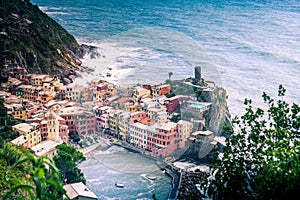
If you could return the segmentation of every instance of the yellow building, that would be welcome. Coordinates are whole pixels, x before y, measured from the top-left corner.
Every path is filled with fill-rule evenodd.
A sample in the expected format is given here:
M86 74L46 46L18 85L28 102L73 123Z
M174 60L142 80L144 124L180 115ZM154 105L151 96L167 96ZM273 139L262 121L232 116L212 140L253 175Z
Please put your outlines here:
M24 120L28 119L28 112L25 107L24 107L21 105L17 104L16 106L13 106L12 113L14 117L15 118Z
M60 79L58 77L54 77L51 83L55 86L58 86L60 83Z
M180 127L181 133L183 137L183 140L186 141L187 141L187 140L190 136L192 132L193 128L193 123L185 120L180 120L178 123Z
M49 75L37 74L33 74L31 77L31 85L36 86L42 86L43 82L43 80L49 77Z
M126 111L132 113L136 112L140 110L139 108L139 104L137 103L135 104L131 102L129 102L125 104L125 107Z
M125 111L121 113L119 117L119 135L123 141L124 140L127 138L128 125L130 117L131 116L129 112L128 112Z
M137 101L142 99L144 97L149 97L151 94L150 90L140 87L136 87L135 89L134 96L133 96Z
M113 135L114 133L114 136L117 136L119 133L119 122L121 113L125 112L121 110L115 110L113 111L109 114L109 118L110 130Z
M20 135L24 135L26 138L24 139L28 140L28 147L30 148L41 142L41 136L40 129L40 125L36 123L26 124L28 123L22 123L12 126L12 130L17 131Z
M56 95L56 92L52 91L53 92L49 91L42 91L44 92L40 92L38 96L38 99L40 103L45 104L54 99Z

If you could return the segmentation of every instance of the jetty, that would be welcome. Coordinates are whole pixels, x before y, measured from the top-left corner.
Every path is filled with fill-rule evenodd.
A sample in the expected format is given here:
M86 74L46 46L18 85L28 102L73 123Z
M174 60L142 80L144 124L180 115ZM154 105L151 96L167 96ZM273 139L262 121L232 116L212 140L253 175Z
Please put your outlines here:
M165 171L165 174L172 178L172 187L168 195L168 200L176 200L178 195L178 190L180 186L181 180L181 173L179 172L175 169L169 164L166 163L162 161L157 161L156 163L158 167L160 167L161 170Z

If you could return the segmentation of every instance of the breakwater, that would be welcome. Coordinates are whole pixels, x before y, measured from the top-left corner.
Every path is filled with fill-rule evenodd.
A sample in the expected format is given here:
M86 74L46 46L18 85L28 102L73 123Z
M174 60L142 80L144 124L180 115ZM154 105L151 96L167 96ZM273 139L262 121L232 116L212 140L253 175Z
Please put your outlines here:
M176 200L178 195L178 190L180 186L181 174L178 170L175 169L170 165L162 161L157 161L156 163L160 168L162 170L166 173L165 174L172 178L172 187L168 195L168 200Z

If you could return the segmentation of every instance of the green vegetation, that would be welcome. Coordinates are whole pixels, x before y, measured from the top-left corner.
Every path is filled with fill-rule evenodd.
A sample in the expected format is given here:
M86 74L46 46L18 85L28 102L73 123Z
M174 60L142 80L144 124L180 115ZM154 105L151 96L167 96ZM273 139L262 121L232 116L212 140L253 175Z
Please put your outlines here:
M179 114L175 115L174 115L170 118L170 122L171 121L175 123L178 123L181 119L181 115Z
M29 73L63 73L64 71L57 66L57 61L68 65L71 62L76 63L76 58L75 54L80 53L83 49L78 44L74 37L67 32L63 27L44 13L36 6L32 5L29 0L4 0L0 7L0 18L4 20L0 20L0 26L4 27L2 31L7 34L0 34L0 41L5 43L3 50L1 48L0 57L0 64L4 65L6 61L10 60L22 67L26 68ZM60 52L60 55L57 50L58 48Z
M29 199L33 200L38 199L62 199L62 195L66 193L62 187L62 183L60 174L58 170L55 166L53 161L49 158L45 157L35 157L27 150L21 147L5 142L1 144L0 153L0 199Z
M4 197L4 199L12 199L12 197L16 199L29 199L34 200L38 199L43 200L53 199L54 200L58 199L62 199L63 195L66 193L62 186L62 182L60 174L54 163L52 159L43 156L39 157L35 157L32 155L28 155L18 160L12 167L11 171L15 169L23 164L30 166L29 173L25 175L25 181L16 181L14 185L10 190Z
M280 100L275 100L265 93L263 94L263 98L268 107L267 112L260 108L254 109L251 104L251 100L246 99L244 103L247 107L245 113L242 117L233 119L233 128L225 127L225 133L229 136L226 140L226 145L223 150L223 156L219 157L216 153L216 161L212 168L212 172L214 179L202 185L208 195L216 199L290 199L300 195L300 111L300 107L296 104L289 105L283 98L285 94L285 89L279 85L278 95Z
M10 141L18 136L18 133L12 131L11 127L19 122L11 116L7 115L7 111L4 106L4 100L0 98L0 122L5 126L0 126L0 192L0 199L62 199L62 197L65 192L62 187L64 179L68 183L72 183L81 181L84 183L86 182L82 172L75 166L82 161L86 159L81 152L77 151L74 147L63 145L58 145L58 155L54 158L55 162L51 159L46 157L35 157L25 148L8 143ZM61 174L63 175L63 179L61 178Z
M80 138L78 134L73 132L69 132L69 137L73 142L78 143L80 140Z
M83 174L79 168L77 167L77 163L78 164L86 159L83 154L83 153L79 151L74 147L65 145L66 144L62 144L57 146L58 152L57 156L53 158L55 162L56 165L60 171L63 179L65 183L83 182L85 185L86 181Z
M44 156L36 157L25 148L2 141L0 151L0 191L1 189L0 199L29 199L33 200L40 199L62 199L65 192L63 188L63 180L67 183L81 182L86 183L86 181L80 169L76 165L85 159L84 155L71 146L63 145L58 145L58 155L52 159Z
M176 94L171 91L170 93L165 95L168 99L169 98L176 96Z
M7 111L4 105L4 99L0 98L0 136L0 142L3 143L3 141L10 141L18 137L19 135L20 134L12 130L12 126L17 124L21 122L13 117L14 116L7 115Z
M188 85L184 83L184 80L172 80L168 79L165 82L166 84L170 84L172 93L174 93L176 95L189 95L193 96L194 95L194 91L193 86Z

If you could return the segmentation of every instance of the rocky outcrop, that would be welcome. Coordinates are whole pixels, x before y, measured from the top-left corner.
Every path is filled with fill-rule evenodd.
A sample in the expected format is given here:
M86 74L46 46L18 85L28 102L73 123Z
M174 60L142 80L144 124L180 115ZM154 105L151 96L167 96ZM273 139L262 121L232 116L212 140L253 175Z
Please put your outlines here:
M79 59L91 49L85 45L80 46L71 34L70 34L61 26L59 24L44 13L36 6L31 4L28 0L3 0L1 4L0 25L0 45L1 49L0 56L0 65L2 71L7 70L11 67L15 67L17 66L25 69L29 73L38 73L60 75L65 78L70 74L75 74L75 70L82 70L81 62Z
M178 195L177 199L180 200L192 199L199 200L203 198L204 197L201 193L199 189L200 185L199 184L206 179L207 179L208 175L207 173L195 170L197 171L193 172L185 172L187 171L182 172L182 177L181 184Z
M227 104L227 96L226 91L225 89L221 87L215 86L214 90L210 93L211 98L212 100L212 104L211 109L207 111L204 115L205 121L206 119L206 124L207 128L213 132L215 136L220 136L222 133L224 124L231 126L230 117L231 117L229 111Z

